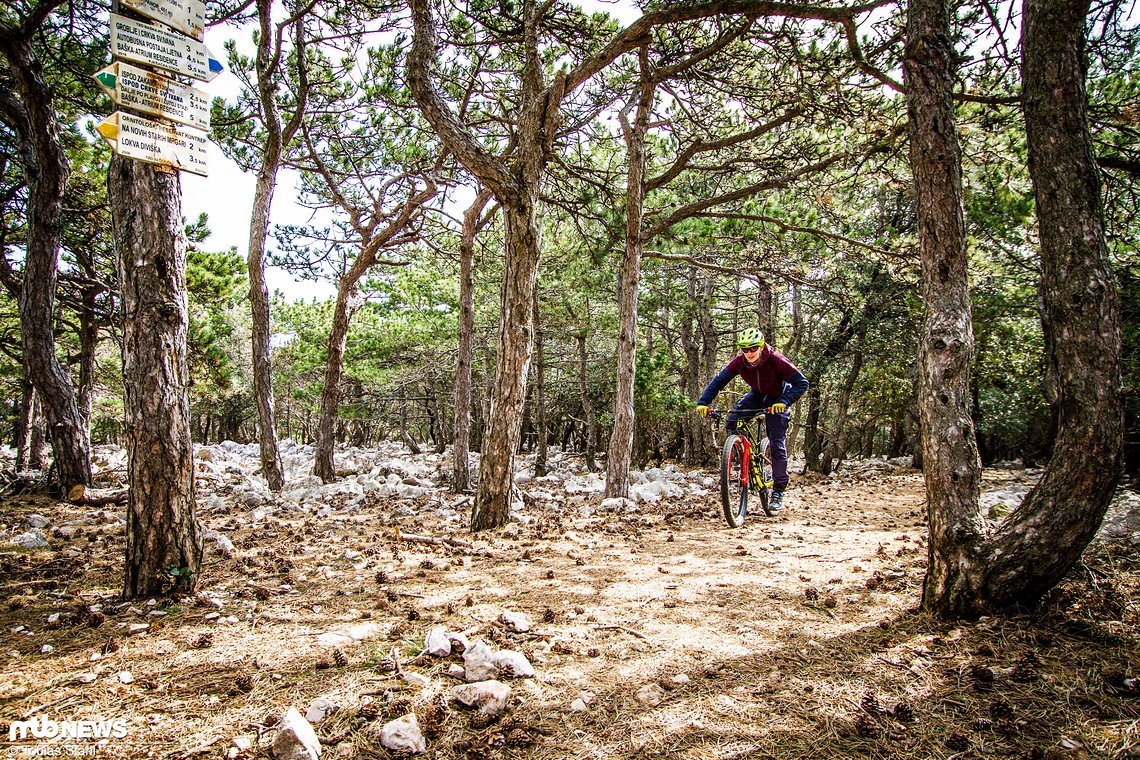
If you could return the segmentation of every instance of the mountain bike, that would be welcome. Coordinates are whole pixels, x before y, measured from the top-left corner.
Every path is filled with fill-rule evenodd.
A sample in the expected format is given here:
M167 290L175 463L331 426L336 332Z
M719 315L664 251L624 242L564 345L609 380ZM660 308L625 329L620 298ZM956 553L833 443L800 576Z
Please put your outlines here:
M720 466L720 485L723 516L730 527L739 527L744 524L750 493L758 496L765 515L774 516L780 511L771 507L770 498L771 489L774 484L768 438L763 436L758 443L752 432L750 419L738 421L736 432L727 435L722 451ZM719 410L709 410L708 415L718 422L727 418L726 413ZM761 410L755 416L758 431L765 417L765 411Z

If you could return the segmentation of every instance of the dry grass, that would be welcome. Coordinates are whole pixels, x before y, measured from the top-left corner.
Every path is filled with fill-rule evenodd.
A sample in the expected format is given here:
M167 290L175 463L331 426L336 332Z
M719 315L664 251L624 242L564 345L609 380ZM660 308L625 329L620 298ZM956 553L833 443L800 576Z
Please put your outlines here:
M159 620L144 603L118 603L122 529L94 527L43 552L0 554L0 718L127 718L129 738L100 749L103 757L265 757L278 715L324 696L342 708L317 728L328 757L388 757L378 738L384 721L413 709L429 735L429 758L983 758L1140 757L1140 671L1136 599L1140 559L1134 551L1099 546L1040 609L1022 616L958 624L932 620L916 612L925 560L921 477L905 470L859 482L801 479L784 516L752 519L741 531L723 529L711 500L660 505L635 516L579 518L571 500L555 509L529 508L518 532L476 537L473 549L395 544L390 503L376 503L354 516L279 515L253 527L234 512L204 515L202 522L231 536L240 551L232 560L209 552L199 587L224 602L220 611L197 599L168 602ZM416 658L426 629L437 623L528 654L539 678L513 682L514 704L504 720L485 726L449 701L448 662ZM15 526L37 511L57 524L76 516L68 505L28 497L5 505L5 521ZM536 622L534 633L511 634L495 621L505 609L527 612ZM320 634L373 624L376 633L352 644L324 645ZM400 527L407 532L450 535L427 509ZM426 676L426 687L405 682L389 669L394 656L406 672ZM638 699L639 690L657 681L664 699L652 707ZM103 603L106 619L97 627L79 607ZM568 707L584 690L596 695L585 712ZM126 625L157 621L149 631L128 637ZM237 617L237 623L209 623L210 612ZM251 740L248 752L232 744L239 736ZM97 674L93 683L77 683L81 673ZM45 622L58 611L58 628Z

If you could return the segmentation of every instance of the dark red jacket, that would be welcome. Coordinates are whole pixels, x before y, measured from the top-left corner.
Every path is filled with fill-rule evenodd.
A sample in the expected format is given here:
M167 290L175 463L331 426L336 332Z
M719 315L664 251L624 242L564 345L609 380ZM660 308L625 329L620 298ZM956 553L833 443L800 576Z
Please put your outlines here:
M740 376L757 393L770 399L770 404L780 402L790 406L808 390L809 382L796 366L784 356L766 344L762 349L756 365L750 365L742 353L737 355L707 386L697 403L707 407L735 376Z

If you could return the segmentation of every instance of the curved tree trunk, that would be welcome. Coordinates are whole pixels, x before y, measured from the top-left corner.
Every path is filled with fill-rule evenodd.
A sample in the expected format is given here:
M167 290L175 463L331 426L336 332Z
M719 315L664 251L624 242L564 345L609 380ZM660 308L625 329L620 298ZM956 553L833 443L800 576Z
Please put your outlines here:
M974 615L1031 605L1066 575L1097 531L1120 475L1123 433L1119 307L1105 240L1099 180L1086 121L1083 58L1087 0L1026 0L1023 31L1023 103L1041 239L1041 290L1050 375L1056 380L1058 431L1054 453L1040 482L982 545L974 548L950 534L938 535L939 547L957 548L962 561L957 573L939 566L940 574L927 580L926 606L944 615Z
M1059 425L1054 454L1040 482L992 536L980 541L973 527L977 515L976 494L972 512L962 498L932 503L931 564L924 592L924 606L944 616L967 616L1033 604L1066 574L1096 532L1119 477L1123 434L1120 354L1119 309L1104 237L1099 181L1086 122L1083 59L1086 0L1026 0L1023 30L1023 103L1041 239L1041 290L1050 376L1055 380ZM943 483L962 473L939 462ZM924 457L940 454L936 448L924 444ZM927 472L940 471L927 462ZM924 441L931 437L924 427Z
M491 193L483 187L469 208L465 211L460 246L459 309L459 323L455 388L455 400L452 491L456 493L467 491L472 486L469 461L471 432L473 343L475 315L474 308L474 250L479 218L484 208L491 198Z
M91 483L89 438L71 380L55 353L54 309L57 282L62 198L68 180L69 166L59 135L51 87L44 78L42 67L32 48L31 31L15 30L5 24L0 30L0 52L6 59L22 108L8 114L18 125L20 159L28 183L27 220L27 240L21 297L19 305L22 345L26 370L38 393L47 423L59 483L65 493L74 485Z
M185 239L182 225L180 184L177 174L116 156L112 159L109 175L109 190L123 310L123 351L124 399L130 490L128 503L124 597L192 592L195 587L202 553L194 506L194 470L189 408L189 378L186 350L188 323L185 274Z
M284 475L277 444L274 402L271 375L270 345L271 329L269 297L264 268L265 252L271 206L284 147L300 127L308 92L305 43L302 22L297 20L294 27L297 49L292 58L297 68L294 86L298 97L294 113L287 125L282 125L277 103L277 78L282 60L281 40L272 23L272 1L257 0L256 6L260 32L256 58L258 100L266 136L256 181L251 215L247 258L250 286L252 377L258 424L258 438L261 470L270 491L280 491L284 485Z
M340 385L343 374L344 356L351 317L360 305L360 297L356 289L356 279L349 281L347 277L342 277L336 297L327 349L327 364L321 398L315 459L313 473L327 484L335 479L334 454L340 395Z
M270 357L270 319L269 298L264 269L264 253L269 220L269 213L276 182L276 165L267 154L258 173L251 218L248 256L249 288L251 319L252 376L254 397L257 408L259 450L262 473L271 491L279 491L284 485L284 473L277 446Z
M543 87L543 64L538 47L540 10L533 0L521 3L523 56L517 112L519 120L517 152L511 164L487 152L436 91L432 69L435 62L436 27L428 0L410 0L415 36L407 61L409 85L423 115L456 158L492 192L503 209L506 231L504 272L501 299L498 367L483 439L479 483L472 512L471 529L475 531L499 527L509 522L513 477L513 460L518 444L527 384L533 325L533 298L536 286L540 244L536 218L542 183L560 119L559 106L566 88L566 73L557 73L549 90Z

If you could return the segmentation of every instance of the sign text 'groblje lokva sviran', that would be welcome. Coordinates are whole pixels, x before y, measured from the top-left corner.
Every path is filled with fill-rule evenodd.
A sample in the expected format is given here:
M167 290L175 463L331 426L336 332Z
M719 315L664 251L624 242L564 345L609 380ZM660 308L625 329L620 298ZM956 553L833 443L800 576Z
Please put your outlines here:
M126 112L117 111L98 125L97 130L118 155L188 171L204 176L208 175L207 156L207 132L190 127L157 122L135 116Z
M204 44L176 32L157 25L134 20L115 14L110 14L111 40L111 51L114 56L184 75L208 82L223 71L222 64L211 55Z
M204 41L205 23L205 0L120 0L122 5L132 9L149 18L159 21L192 37L199 42Z
M203 130L208 130L210 126L209 99L206 94L178 82L121 61L116 61L94 75L95 79L117 105L162 117Z

